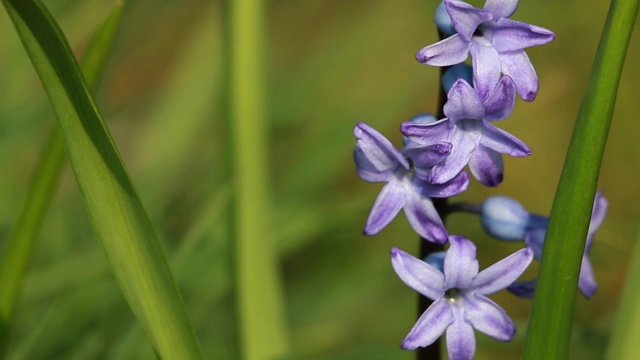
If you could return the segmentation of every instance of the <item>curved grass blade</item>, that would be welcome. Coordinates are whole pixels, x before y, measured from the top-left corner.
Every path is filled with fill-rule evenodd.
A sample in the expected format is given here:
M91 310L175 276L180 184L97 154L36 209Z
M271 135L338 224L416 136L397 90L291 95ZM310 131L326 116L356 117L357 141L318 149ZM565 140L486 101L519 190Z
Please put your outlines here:
M21 211L15 227L8 241L7 249L0 264L0 320L0 339L6 340L15 305L20 293L27 269L42 222L57 188L65 158L64 144L57 126L54 126L39 159L26 201ZM98 87L98 83L114 43L121 17L123 6L123 2L115 3L113 9L93 38L88 46L80 65L88 85L94 91Z
M2 0L41 80L56 114L65 143L69 159L94 229L99 237L117 280L128 302L160 357L164 359L201 359L201 351L190 324L182 301L154 230L145 212L117 150L77 65L64 36L52 17L40 2L31 0Z
M261 61L264 57L265 32L264 19L264 0L240 0L229 2L229 34L228 38L229 54L229 122L230 142L229 151L232 155L230 169L234 184L234 192L230 228L234 254L237 309L239 318L240 346L241 358L249 360L269 360L285 355L288 349L288 340L280 280L277 271L277 258L272 237L269 230L269 219L271 214L267 181L269 177L267 169L268 159L264 75Z
M551 213L541 263L524 352L524 359L569 359L569 346L578 276L603 154L616 98L616 94L627 49L638 10L640 0L612 0L586 91L580 108Z

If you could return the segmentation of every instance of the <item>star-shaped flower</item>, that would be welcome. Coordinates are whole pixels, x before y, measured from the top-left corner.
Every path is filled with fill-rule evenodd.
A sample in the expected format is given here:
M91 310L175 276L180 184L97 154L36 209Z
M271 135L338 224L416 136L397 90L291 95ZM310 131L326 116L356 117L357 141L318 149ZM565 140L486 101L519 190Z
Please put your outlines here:
M479 9L459 0L444 0L445 6L457 33L441 41L424 48L417 53L416 59L422 63L437 66L448 66L464 62L471 53L476 86L491 88L498 82L501 73L509 76L514 80L518 94L526 101L534 100L538 90L538 79L534 68L524 50L529 47L546 44L555 38L555 34L544 28L508 19L516 11L518 0L487 0L483 8Z
M411 350L430 345L446 331L446 340L449 358L453 360L471 359L475 351L475 343L474 328L500 341L510 341L515 334L515 325L502 308L485 296L503 289L519 277L533 260L533 250L526 248L520 250L480 272L476 256L476 247L469 239L453 234L449 239L450 246L444 258L443 271L396 248L391 250L393 268L401 279L411 288L434 301L418 320L400 346L404 349Z
M514 136L492 125L490 121L504 119L511 113L515 99L515 90L513 81L505 75L491 90L477 90L462 79L457 80L448 93L448 100L443 109L447 118L430 124L419 124L412 122L406 122L401 125L401 132L416 144L431 144L441 140L453 144L450 156L434 166L427 181L434 183L443 183L449 181L461 171L468 164L472 173L479 181L487 186L496 186L503 181L503 162L500 153L518 157L530 155L531 151L523 142Z
M413 155L412 162L425 167L419 169L411 165L405 155L394 148L392 144L383 136L365 123L358 123L354 129L357 142L354 154L358 174L363 180L371 182L386 182L375 202L367 220L364 230L364 235L374 235L381 231L403 208L409 222L417 233L427 240L438 243L443 243L447 241L448 234L432 202L431 197L450 197L465 191L468 185L468 175L464 172L460 172L445 184L431 184L414 175L419 173L426 177L430 167L440 162L449 155L451 144L442 141L438 141L417 147L413 146L408 152L417 151Z

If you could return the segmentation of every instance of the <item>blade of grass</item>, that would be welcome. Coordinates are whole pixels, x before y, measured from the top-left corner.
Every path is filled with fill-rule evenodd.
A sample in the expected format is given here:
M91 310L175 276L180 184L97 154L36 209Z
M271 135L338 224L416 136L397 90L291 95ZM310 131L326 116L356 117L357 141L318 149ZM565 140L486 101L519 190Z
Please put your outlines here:
M634 244L634 251L626 277L622 294L616 315L615 321L607 349L606 359L613 360L635 360L640 352L640 344L637 340L640 329L640 283L637 278L640 278L640 236L638 236Z
M231 227L235 266L236 294L239 325L241 358L249 360L262 360L273 359L286 353L289 345L284 315L280 280L277 271L278 265L272 237L269 232L270 217L267 168L268 158L264 75L263 70L265 47L264 2L260 0L239 0L230 2L228 12L229 20L228 35L230 76L229 121L228 128L231 136L230 145L231 158L230 169L234 182L233 215Z
M612 0L586 91L580 108L551 213L542 256L540 269L524 351L524 359L569 359L569 348L578 276L603 154L614 108L619 81L628 45L638 10L640 0Z
M8 241L7 249L0 264L0 331L0 338L5 346L14 309L24 281L26 272L42 222L51 202L58 184L65 158L64 144L57 126L52 129L38 162L26 201L21 211L14 229ZM98 80L104 69L115 40L122 13L122 3L116 3L113 9L101 27L95 34L86 50L81 66L89 87L95 91L98 86Z
M39 1L2 0L41 80L49 98L61 129L70 162L93 226L101 242L117 280L128 302L160 357L166 359L198 359L202 357L199 345L192 329L180 294L175 283L154 230L145 212L118 152L82 76L64 36L55 21Z

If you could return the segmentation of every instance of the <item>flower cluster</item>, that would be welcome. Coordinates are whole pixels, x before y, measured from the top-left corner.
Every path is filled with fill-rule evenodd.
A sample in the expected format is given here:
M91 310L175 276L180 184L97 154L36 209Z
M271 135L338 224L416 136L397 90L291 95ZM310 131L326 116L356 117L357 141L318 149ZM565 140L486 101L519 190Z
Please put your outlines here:
M357 140L354 155L358 175L365 181L386 183L375 201L364 228L364 235L375 235L391 222L402 208L413 229L426 241L448 246L446 252L433 253L425 259L418 259L396 248L391 249L392 265L398 275L407 285L434 302L419 319L401 344L404 349L430 346L445 332L450 359L471 359L475 351L474 328L500 341L511 341L515 332L514 324L504 311L485 296L505 288L518 296L531 297L536 281L515 282L533 259L540 259L548 218L529 213L515 201L502 197L490 198L480 205L470 206L479 214L488 233L502 240L523 240L526 247L482 271L475 257L476 248L472 241L460 235L450 235L433 203L432 198L449 198L467 190L470 178L465 168L484 186L497 187L504 178L503 154L521 158L531 154L529 147L515 136L499 128L495 124L511 115L517 95L526 101L534 101L539 87L536 73L524 49L553 41L555 35L549 30L509 19L517 7L517 0L487 0L482 10L459 0L445 0L437 9L435 19L440 33L448 37L419 51L415 58L423 64L448 67L442 78L442 85L448 97L442 109L442 120L424 113L400 125L404 141L402 150L396 149L388 139L365 123L358 123L353 131ZM604 197L597 195L580 277L580 289L586 297L592 296L597 287L588 257L594 232L602 222L607 204ZM471 56L471 67L464 62Z

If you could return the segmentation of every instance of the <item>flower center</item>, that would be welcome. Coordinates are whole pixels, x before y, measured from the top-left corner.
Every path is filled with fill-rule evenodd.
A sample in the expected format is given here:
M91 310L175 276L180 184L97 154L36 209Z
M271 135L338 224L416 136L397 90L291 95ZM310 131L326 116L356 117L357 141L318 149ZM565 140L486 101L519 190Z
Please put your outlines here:
M456 302L461 296L462 298L462 292L460 289L456 288L453 288L446 290L444 297L450 302Z

